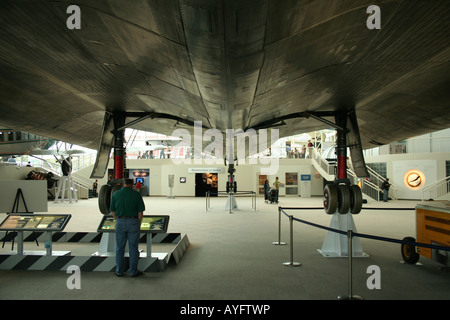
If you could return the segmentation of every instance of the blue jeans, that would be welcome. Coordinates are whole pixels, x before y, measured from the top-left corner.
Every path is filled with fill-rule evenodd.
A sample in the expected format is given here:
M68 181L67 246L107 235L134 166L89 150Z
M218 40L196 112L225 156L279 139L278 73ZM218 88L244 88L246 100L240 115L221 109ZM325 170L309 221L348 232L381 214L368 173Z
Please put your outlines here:
M129 249L129 269L130 275L135 275L138 271L137 267L139 258L139 253L138 249L140 236L140 223L139 219L135 218L131 219L119 219L119 217L116 221L115 231L116 229L116 274L122 275L124 271L124 258L126 242L128 241Z
M388 195L389 191L387 189L383 189L383 201L386 201L384 202L388 201Z

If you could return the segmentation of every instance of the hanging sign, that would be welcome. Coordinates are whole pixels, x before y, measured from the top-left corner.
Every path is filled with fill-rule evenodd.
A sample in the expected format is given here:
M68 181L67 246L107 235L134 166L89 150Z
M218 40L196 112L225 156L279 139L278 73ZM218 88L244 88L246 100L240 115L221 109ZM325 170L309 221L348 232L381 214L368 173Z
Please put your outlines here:
M209 167L211 168L205 167L199 167L197 168L188 168L188 173L225 173L225 168L215 168Z

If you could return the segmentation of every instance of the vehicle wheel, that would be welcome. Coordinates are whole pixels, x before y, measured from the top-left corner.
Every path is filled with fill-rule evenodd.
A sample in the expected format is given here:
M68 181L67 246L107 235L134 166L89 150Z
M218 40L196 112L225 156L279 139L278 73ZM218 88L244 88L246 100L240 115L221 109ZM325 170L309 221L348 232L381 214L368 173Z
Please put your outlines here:
M357 185L352 185L350 188L350 212L353 214L357 214L361 212L363 202L361 188Z
M337 186L333 184L327 184L324 189L324 194L323 203L325 211L328 214L333 214L336 212L338 201L338 193Z
M98 203L101 214L108 215L110 214L109 207L110 207L111 193L112 189L110 185L103 185L100 190L100 191L98 195Z
M348 186L346 185L339 185L338 188L338 212L341 214L347 214L349 211L351 199L350 198L350 190Z
M235 180L233 184L233 190L235 194L237 191L237 183Z
M229 193L230 189L230 185L228 181L226 183L226 193Z
M418 262L420 257L421 256L417 253L414 245L406 244L402 244L401 247L401 251L402 257L405 262L409 264L414 264ZM406 237L402 240L404 241L411 242L415 242L416 240L412 237Z

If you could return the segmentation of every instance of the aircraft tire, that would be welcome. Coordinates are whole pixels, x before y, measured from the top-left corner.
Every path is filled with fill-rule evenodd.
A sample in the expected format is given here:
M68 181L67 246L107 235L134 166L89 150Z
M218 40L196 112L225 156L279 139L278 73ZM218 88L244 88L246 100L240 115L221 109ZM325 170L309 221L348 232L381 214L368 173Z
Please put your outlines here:
M226 183L226 193L229 193L230 189L230 185L228 181Z
M323 201L325 212L328 214L334 214L337 208L338 200L338 193L337 186L333 184L329 184L324 187L324 196Z
M401 251L402 257L405 262L409 264L416 264L419 260L420 256L416 251L415 246L407 244L401 244ZM412 237L406 237L402 239L404 240L403 241L411 242L415 242L416 240Z
M350 188L350 212L353 214L357 214L361 212L363 202L361 188L357 185L352 185Z
M338 188L338 212L341 214L346 214L349 212L351 199L349 186L345 185L339 185Z
M98 203L100 211L103 215L109 215L110 213L109 209L112 191L112 187L109 185L103 185L100 190L98 196Z
M238 182L234 181L233 190L235 194L237 191L237 183Z

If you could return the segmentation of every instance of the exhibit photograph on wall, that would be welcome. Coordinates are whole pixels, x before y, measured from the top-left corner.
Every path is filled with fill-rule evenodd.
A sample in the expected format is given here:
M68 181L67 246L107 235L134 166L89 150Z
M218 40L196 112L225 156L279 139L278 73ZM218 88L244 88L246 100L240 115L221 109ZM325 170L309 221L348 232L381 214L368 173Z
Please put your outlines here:
M142 196L149 196L150 194L150 170L148 169L126 169L124 175L124 177L129 177L127 178L133 179L134 186L136 190L137 190L139 186L139 192L140 192ZM108 169L108 177L110 181L114 175L114 169Z

